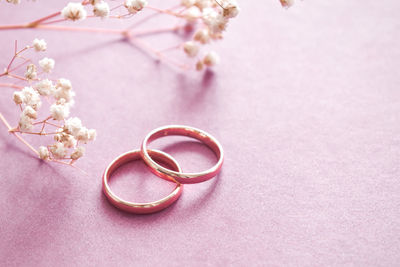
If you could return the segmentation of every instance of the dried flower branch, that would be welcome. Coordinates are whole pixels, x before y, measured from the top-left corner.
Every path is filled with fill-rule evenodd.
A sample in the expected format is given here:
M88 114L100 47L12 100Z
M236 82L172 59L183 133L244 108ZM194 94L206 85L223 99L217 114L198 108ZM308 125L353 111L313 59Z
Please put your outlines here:
M201 50L212 42L223 38L223 33L226 29L229 21L238 15L239 8L235 0L182 0L179 5L168 9L162 9L155 7L149 6L147 0L125 0L118 3L115 1L109 2L117 5L111 9L107 1L101 0L84 0L81 2L70 2L63 9L59 11L28 23L13 25L4 25L0 26L0 30L23 29L27 28L34 29L43 29L65 31L75 31L98 32L113 34L119 34L153 55L158 59L184 69L194 69L201 70L205 67L213 67L219 60L215 52L206 51L202 53ZM87 28L78 26L77 27L53 25L59 23L69 21L77 22L83 20L98 17L102 19L126 19L135 18L138 14L143 12L144 9L151 13L129 27L122 29L94 28L90 27ZM170 32L174 34L184 33L182 37L187 40L172 46L162 49L156 49L139 39L145 35L161 33L164 32ZM144 31L135 30L137 26L151 19L160 14L178 19L178 26L169 27L160 29L160 28ZM179 49L193 62L192 66L180 63L183 59L177 59L170 58L164 53ZM35 46L36 51L42 49L38 42ZM32 68L32 76L34 71Z
M74 99L75 93L69 80L62 78L55 80L50 78L50 73L55 66L55 62L52 58L45 57L39 61L39 66L42 71L38 72L39 67L30 59L26 59L25 54L29 51L33 50L40 52L47 50L47 43L43 40L35 39L32 44L18 50L17 42L15 42L14 54L8 65L0 76L2 78L8 78L16 82L6 83L0 83L0 87L6 87L16 89L13 94L13 100L19 109L20 113L19 120L16 127L12 127L5 117L0 113L0 119L6 126L9 132L15 136L24 144L42 159L49 161L71 165L84 155L85 150L83 145L91 141L94 141L96 137L96 131L83 126L81 120L75 117L69 117L71 107L74 105ZM37 149L21 136L24 135L34 135L42 137L50 136L53 137L53 141L41 146ZM42 108L44 102L48 104L50 108L44 112ZM16 73L26 66L26 70L23 76ZM18 66L13 67L17 60L23 60ZM40 114L43 119L38 119ZM21 85L22 81L26 85Z

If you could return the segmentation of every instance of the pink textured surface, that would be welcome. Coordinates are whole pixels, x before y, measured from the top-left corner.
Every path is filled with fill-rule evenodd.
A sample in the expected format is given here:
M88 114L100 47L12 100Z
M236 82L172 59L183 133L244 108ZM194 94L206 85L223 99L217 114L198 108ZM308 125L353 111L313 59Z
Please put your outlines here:
M96 143L87 147L87 155L78 165L89 172L88 178L72 168L42 163L0 127L0 260L2 266L64 266L68 265L111 266L214 266L218 265L251 266L396 266L400 261L400 134L400 77L398 73L400 58L400 5L398 1L326 1L306 0L288 11L280 8L277 1L241 1L242 13L230 26L224 41L216 46L223 60L213 74L184 73L156 63L145 54L114 37L93 34L28 31L0 32L0 64L5 67L12 52L14 38L22 44L40 36L48 41L48 55L56 59L56 74L71 79L77 93L77 103L72 112L100 134ZM110 206L101 192L101 174L109 162L119 154L138 147L145 134L153 128L172 123L186 124L208 131L220 140L225 149L226 161L218 178L199 185L187 185L180 200L167 210L153 215L137 216L123 213ZM173 186L150 175L140 162L121 168L114 186L126 197L156 199L170 191ZM212 164L214 159L207 149L192 141L177 144L169 143L166 150L176 157L185 171L199 170ZM0 3L0 22L20 22L46 14L68 1L40 1L24 4L29 10ZM8 89L1 89L0 109L8 119L15 116Z

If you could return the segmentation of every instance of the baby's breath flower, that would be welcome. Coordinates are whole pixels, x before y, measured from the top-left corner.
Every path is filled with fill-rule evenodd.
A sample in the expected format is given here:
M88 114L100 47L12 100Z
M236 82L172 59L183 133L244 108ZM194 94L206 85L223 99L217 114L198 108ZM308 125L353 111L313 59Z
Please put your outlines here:
M280 0L281 3L283 7L287 8L291 7L294 3L294 0Z
M23 96L22 98L24 103L28 106L31 106L33 109L38 110L41 106L42 103L40 97L39 93L36 91L31 87L24 87L22 91L21 92Z
M20 0L7 0L5 1L9 3L16 4L14 5L20 4Z
M64 100L68 103L72 101L72 99L75 95L75 94L72 90L72 86L70 81L66 79L62 78L58 80L56 85L56 89L54 92L54 98L57 100L66 99Z
M129 13L133 14L137 13L137 12L142 10L148 3L146 0L125 0L124 5L128 11Z
M196 4L196 0L182 0L181 2L181 6L182 5L186 7L189 8L195 5Z
M45 51L47 48L47 44L44 39L40 39L36 38L33 41L33 46L35 50L39 52L40 51Z
M65 133L70 134L75 137L77 137L83 126L82 127L82 123L80 119L76 117L72 117L65 121L65 123L63 129Z
M70 2L62 9L61 13L64 18L74 21L78 20L82 20L86 18L87 14L87 13L85 9L81 3L78 3Z
M41 159L45 160L49 158L50 155L49 152L48 148L44 146L40 146L38 150L40 159Z
M60 121L63 120L68 117L70 113L69 106L64 104L58 104L56 103L50 106L50 113L53 119Z
M201 44L205 44L209 42L210 38L209 31L206 29L200 29L194 34L193 39L196 41L200 42Z
M199 48L194 42L190 41L184 43L183 48L184 52L190 57L194 57L198 54L199 50Z
M15 93L14 91L13 98L14 102L18 105L23 103L24 99L24 96L22 92L18 91L16 91Z
M39 64L41 68L42 68L44 72L50 73L54 68L55 64L55 61L53 59L46 57L39 61Z
M22 131L28 131L32 129L33 127L32 119L24 114L22 113L20 116L19 125L19 129Z
M77 142L75 138L71 135L67 134L63 132L60 133L55 135L54 138L55 141L63 143L65 147L70 148L75 147Z
M64 144L59 142L57 142L50 146L50 151L55 158L60 159L64 158L66 155L68 151L67 148L65 148Z
M36 89L40 95L45 96L46 96L50 95L54 93L54 86L51 80L45 79L44 79L34 85L34 89Z
M203 62L205 65L210 67L215 65L219 63L219 57L217 53L213 51L208 53L207 53L203 59Z
M35 110L31 107L30 106L26 106L23 111L22 114L24 116L26 116L32 119L37 119L37 114L36 110Z
M202 14L198 7L194 6L192 6L186 11L184 15L185 15L186 20L190 23L194 22L198 19L202 17Z
M230 1L227 1L223 8L223 15L224 17L233 18L237 16L240 10L236 2L237 1L232 0L228 0Z
M103 0L91 0L88 2L92 5L94 5L98 3L103 2Z
M100 18L105 18L109 16L110 10L108 3L104 2L99 2L95 4L94 5L93 12L95 16L102 17Z
M71 154L71 158L72 160L76 160L83 156L85 152L85 148L80 146L81 147L77 147L73 153Z
M211 8L207 8L203 10L203 19L204 23L208 26L211 33L213 34L217 34L221 33L226 29L228 21L228 18L223 16L222 14L218 12Z
M97 136L97 131L94 129L89 129L88 131L89 137L89 141L95 141L95 140Z
M29 64L28 66L27 64L27 69L24 76L29 80L32 80L37 78L37 69L35 65L33 64Z
M198 61L196 64L196 70L199 71L203 70L204 66L204 65L203 61Z

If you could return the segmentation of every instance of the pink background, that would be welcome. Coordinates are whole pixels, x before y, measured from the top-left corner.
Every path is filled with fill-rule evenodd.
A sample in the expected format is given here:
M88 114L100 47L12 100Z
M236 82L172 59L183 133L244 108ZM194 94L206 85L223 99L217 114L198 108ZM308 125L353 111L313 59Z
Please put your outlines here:
M0 32L0 66L6 66L12 53L14 39L21 44L30 43L35 37L46 38L49 47L46 55L56 60L55 76L70 78L77 94L73 116L79 116L88 127L96 128L99 134L96 142L87 146L87 154L77 165L90 174L84 176L76 169L40 162L0 125L0 260L2 266L63 266L67 265L114 266L214 266L218 265L249 266L397 266L400 261L400 90L399 64L400 60L400 5L398 1L326 1L306 0L287 10L282 9L277 1L241 1L242 13L231 24L224 40L215 46L223 59L215 71L206 73L184 72L156 62L139 50L115 36L83 33L22 30ZM144 135L152 129L167 124L186 124L206 130L219 139L225 149L226 159L222 172L217 178L203 184L186 186L181 199L166 211L146 216L132 215L118 211L107 202L101 191L101 174L109 162L119 154L138 147ZM120 168L112 185L116 192L131 200L154 200L167 194L174 186L149 174L143 165L137 162ZM157 144L175 157L186 171L198 171L212 165L215 160L209 150L194 141L168 139L168 143ZM28 2L16 7L0 2L0 24L29 21L63 7L67 1L40 0L35 3ZM3 87L0 102L1 112L15 124L17 113L11 99L12 91Z

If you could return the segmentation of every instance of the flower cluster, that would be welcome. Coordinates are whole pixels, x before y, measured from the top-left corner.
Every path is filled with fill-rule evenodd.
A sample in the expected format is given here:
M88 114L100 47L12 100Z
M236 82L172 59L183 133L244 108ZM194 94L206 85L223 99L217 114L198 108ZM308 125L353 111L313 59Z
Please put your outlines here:
M80 2L70 2L62 9L61 14L65 19L74 21L79 20L83 20L87 18L87 11L84 5ZM86 2L82 2L86 5L89 4L93 7L92 11L94 16L102 18L107 18L110 14L110 7L108 3L102 0L90 0ZM129 14L135 14L143 9L147 4L147 0L125 0L123 4Z
M184 43L183 46L183 50L187 56L193 58L197 57L200 51L200 47L210 43L212 41L218 40L223 38L223 32L226 30L229 20L237 16L240 10L235 0L182 0L181 4L187 9L183 15L187 22L192 28L196 28L196 23L201 25L195 30L191 40ZM210 67L213 66L219 62L219 58L216 52L209 52L201 57L197 58L196 67L197 70L202 70L206 66Z
M74 100L75 92L73 91L71 82L67 79L61 78L54 80L49 77L42 77L52 71L55 65L55 61L51 58L45 57L38 61L39 67L30 60L25 61L28 63L24 76L19 76L12 73L18 68L10 69L12 62L23 52L33 49L39 52L46 50L48 44L43 40L35 39L31 46L27 46L23 49L15 54L9 66L6 70L0 77L6 75L10 77L26 81L27 86L20 86L12 83L12 87L20 89L14 92L13 97L14 103L19 106L21 112L19 117L18 126L9 130L14 133L27 134L32 134L42 136L54 136L53 143L45 146L40 146L37 152L40 158L44 160L59 161L67 160L71 164L84 155L85 150L82 145L90 141L94 141L96 137L96 130L87 128L83 126L81 120L76 117L69 118L71 108L74 104ZM41 109L44 103L49 103L49 108L44 113ZM44 119L38 120L39 112L43 112ZM39 132L34 130L37 126L41 127ZM48 133L46 128L53 127ZM37 69L41 69L40 73Z

